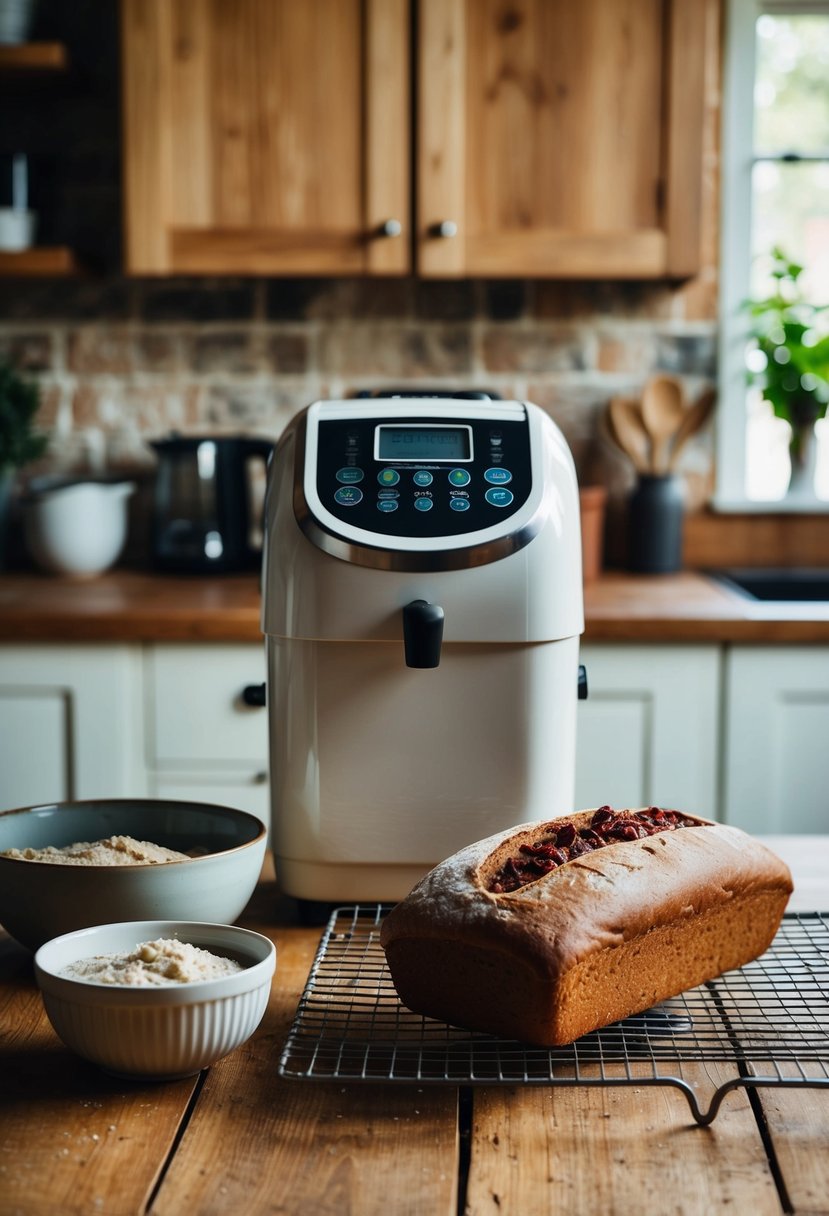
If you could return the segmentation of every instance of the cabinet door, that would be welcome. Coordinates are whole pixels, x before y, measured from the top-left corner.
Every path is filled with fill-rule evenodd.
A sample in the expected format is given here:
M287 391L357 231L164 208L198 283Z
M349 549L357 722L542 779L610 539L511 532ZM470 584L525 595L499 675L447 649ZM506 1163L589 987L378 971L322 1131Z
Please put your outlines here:
M716 5L710 0L503 0L421 0L417 166L418 271L425 276L464 275L641 278L691 275L699 266L703 93L707 46L717 38Z
M829 833L829 647L733 647L727 655L726 710L726 756L724 786L724 820L753 833Z
M125 646L27 646L0 648L0 809L63 800L143 796L146 792L143 755L140 652Z
M589 645L582 647L581 660L587 667L589 698L579 705L577 739L576 806L583 809L607 803L616 807L665 806L718 819L717 789L720 665L718 648L710 646Z
M407 273L409 269L409 21L407 0L122 0L122 27L127 269L132 273L217 273L298 274ZM401 225L398 235L383 235L383 226L392 219Z

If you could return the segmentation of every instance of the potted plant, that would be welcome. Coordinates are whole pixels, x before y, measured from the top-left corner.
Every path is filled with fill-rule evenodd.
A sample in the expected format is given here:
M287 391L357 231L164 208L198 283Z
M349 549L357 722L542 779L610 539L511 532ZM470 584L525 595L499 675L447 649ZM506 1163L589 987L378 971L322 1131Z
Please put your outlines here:
M750 336L764 359L756 359L748 373L749 382L758 385L777 417L786 421L791 429L789 444L792 472L788 494L814 497L814 469L816 453L815 423L825 416L829 402L829 306L811 303L804 295L800 280L804 267L789 259L780 248L774 248L771 253L773 288L765 298L749 300L745 306L750 319Z
M11 488L16 470L39 457L46 449L48 438L34 429L34 420L40 405L40 392L36 384L21 377L11 364L0 361L0 569L3 563L4 545Z

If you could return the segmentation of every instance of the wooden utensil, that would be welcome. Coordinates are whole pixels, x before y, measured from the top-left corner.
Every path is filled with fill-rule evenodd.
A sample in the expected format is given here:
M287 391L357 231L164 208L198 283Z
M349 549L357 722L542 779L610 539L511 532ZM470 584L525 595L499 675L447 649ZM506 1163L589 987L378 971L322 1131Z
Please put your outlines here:
M670 376L657 376L651 378L646 385L643 393L641 411L643 422L651 440L653 452L652 463L652 472L657 475L663 475L668 472L669 444L681 425L685 412L681 382Z
M648 434L643 423L640 404L635 398L615 397L609 403L607 414L610 432L618 446L631 460L637 472L647 474L651 467L651 446Z
M716 400L716 391L712 387L703 392L697 400L686 410L679 428L675 435L668 462L668 471L673 471L677 464L680 453L690 438L702 428L712 413Z

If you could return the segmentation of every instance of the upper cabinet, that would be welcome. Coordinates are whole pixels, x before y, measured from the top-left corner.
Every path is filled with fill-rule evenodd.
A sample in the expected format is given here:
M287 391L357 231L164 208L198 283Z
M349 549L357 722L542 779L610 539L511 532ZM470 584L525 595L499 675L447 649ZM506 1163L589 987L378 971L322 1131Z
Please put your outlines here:
M419 274L425 277L671 278L692 275L699 265L704 90L707 47L717 31L718 0L412 0L331 0L122 0L124 81L127 266L130 273Z
M126 260L129 273L404 274L410 271L410 141L409 0L122 0Z
M694 273L699 265L703 95L706 41L714 25L710 0L420 0L417 161L419 271L424 275L638 278L681 277Z

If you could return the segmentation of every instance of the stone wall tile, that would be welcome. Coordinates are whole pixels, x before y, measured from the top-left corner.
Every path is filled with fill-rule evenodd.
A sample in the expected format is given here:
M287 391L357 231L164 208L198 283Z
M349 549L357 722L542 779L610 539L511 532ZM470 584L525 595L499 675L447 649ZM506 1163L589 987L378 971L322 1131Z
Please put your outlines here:
M657 355L656 366L661 370L674 373L700 376L712 379L716 377L717 349L716 332L698 333L662 333L657 335L656 342Z
M71 371L81 374L101 374L122 375L131 373L135 366L135 355L132 334L126 329L107 326L85 326L69 333L67 364Z
M478 313L476 283L464 280L420 280L415 282L415 307L417 316L429 321L464 321L473 319Z
M307 371L309 359L309 347L307 334L302 333L272 333L265 340L265 358L270 370L282 374L299 374Z
M242 431L251 430L277 438L289 418L315 398L303 381L295 384L279 383L250 384L229 382L209 385L203 402L201 420L205 425L222 429Z
M651 330L634 330L600 331L598 335L597 366L599 371L630 373L644 377L652 371L656 362L656 344Z
M152 330L146 330L137 334L134 340L136 367L140 370L159 374L164 373L173 373L181 370L182 362L178 336Z
M485 365L490 371L513 373L518 372L534 374L548 372L575 371L584 370L590 364L590 338L584 331L564 328L537 326L530 328L506 325L489 327L484 333L482 341L482 354Z
M163 436L173 429L190 430L199 420L199 405L200 387L195 385L173 386L161 384L152 386L123 383L104 384L86 381L77 386L73 401L73 423L79 429L94 427L112 433L123 427L125 420L148 437Z
M190 344L189 362L192 369L201 374L221 374L226 375L251 374L259 370L261 362L257 345L250 330L228 332L226 331L216 332L209 331L195 335Z
M365 324L332 326L320 335L319 369L322 375L351 377L357 381L384 378L405 380L466 374L472 371L472 341L469 329L465 326L421 325Z
M140 291L140 317L148 322L200 322L254 319L257 286L254 280L210 279L185 280L179 279L142 280Z
M118 279L79 278L62 280L22 280L15 282L14 289L0 291L0 319L10 321L51 321L126 320L132 315L134 291L130 281Z
M24 372L44 372L52 370L54 363L54 346L52 333L47 331L11 331L0 334L0 359L9 361L17 370Z

